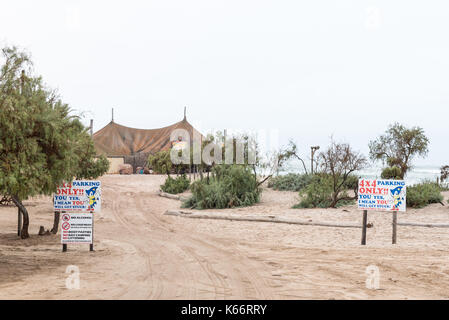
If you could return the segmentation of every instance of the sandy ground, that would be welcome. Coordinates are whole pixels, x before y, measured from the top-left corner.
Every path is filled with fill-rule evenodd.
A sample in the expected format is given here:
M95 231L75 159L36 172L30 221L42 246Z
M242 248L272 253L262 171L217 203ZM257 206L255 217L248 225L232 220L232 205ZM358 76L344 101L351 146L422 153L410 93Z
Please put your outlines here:
M88 252L88 245L71 245L67 253L62 253L59 235L37 236L40 224L50 229L53 217L50 198L38 198L27 201L31 217L30 239L21 240L16 236L17 210L11 207L0 207L0 299L434 299L449 299L449 229L437 228L398 227L398 245L391 245L391 213L369 213L368 220L375 225L368 230L367 246L360 246L361 229L351 229L252 222L189 219L163 215L166 210L179 208L180 201L158 197L157 190L164 177L158 176L125 176L112 175L103 177L103 211L95 216L95 252ZM265 189L260 204L247 208L219 210L236 214L268 214L320 221L361 222L361 213L353 206L336 209L290 209L298 201L296 192L279 192ZM436 204L420 210L411 210L398 216L399 221L449 222L449 207ZM75 264L80 270L80 289L67 289L65 283L67 276L66 267ZM378 266L380 273L380 289L366 289L366 268L371 265Z

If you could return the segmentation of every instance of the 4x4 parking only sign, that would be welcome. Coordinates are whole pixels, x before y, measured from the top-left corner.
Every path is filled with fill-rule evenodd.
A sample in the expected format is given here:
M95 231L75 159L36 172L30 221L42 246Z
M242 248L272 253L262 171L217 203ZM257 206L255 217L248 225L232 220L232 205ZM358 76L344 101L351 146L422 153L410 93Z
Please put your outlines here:
M360 179L358 187L358 208L364 210L391 211L406 211L406 185L404 180L391 180L369 179Z

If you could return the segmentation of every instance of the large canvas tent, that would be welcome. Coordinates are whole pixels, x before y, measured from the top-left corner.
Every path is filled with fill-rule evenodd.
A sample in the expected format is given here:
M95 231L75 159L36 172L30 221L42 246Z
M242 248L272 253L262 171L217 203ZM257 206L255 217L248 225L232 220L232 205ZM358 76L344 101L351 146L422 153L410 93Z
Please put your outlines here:
M184 118L183 120L166 127L154 129L140 129L128 127L115 123L113 120L107 125L93 135L93 139L96 151L98 155L102 154L107 156L111 163L118 162L113 159L122 158L124 162L133 165L134 169L138 166L145 166L147 158L149 154L153 154L163 150L169 150L174 142L178 140L177 136L171 138L172 133L177 129L185 129L189 134L191 143L195 137L201 140L203 136Z

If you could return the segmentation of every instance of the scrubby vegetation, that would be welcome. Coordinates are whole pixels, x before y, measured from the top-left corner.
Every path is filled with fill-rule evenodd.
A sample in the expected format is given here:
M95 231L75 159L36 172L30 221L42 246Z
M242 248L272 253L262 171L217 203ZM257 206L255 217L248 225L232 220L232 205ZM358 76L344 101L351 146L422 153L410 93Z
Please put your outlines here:
M301 189L299 194L302 199L299 204L295 205L294 208L328 208L332 206L333 200L333 180L331 176L327 174L316 174L311 177L310 183L302 189ZM353 187L353 180L358 181L356 176L351 176L349 183L343 183L344 187L339 196L340 200L338 200L334 207L338 207L354 203L355 197L350 196L347 190L353 188L348 188L348 186Z
M317 176L313 174L299 174L289 173L285 175L280 175L272 178L268 183L268 187L280 191L294 191L298 192L303 190L308 186L318 179L322 179L322 177L327 177L331 178L330 174L321 173ZM358 177L354 175L349 175L347 179L344 183L344 189L352 190L357 189L358 183Z
M407 207L417 208L421 208L426 206L432 203L442 203L443 199L441 192L442 191L440 187L437 183L431 182L425 182L408 187L407 188L407 195L406 197Z
M170 174L172 167L172 162L170 158L170 152L168 151L161 151L157 153L149 156L148 163L149 166L155 173L160 174Z
M336 143L332 141L330 146L323 152L319 156L319 173L316 174L309 185L299 192L302 199L300 203L295 207L299 208L326 207L333 207L333 208L353 202L357 197L358 178L353 175L354 172L363 168L366 164L366 160L364 156L352 150L348 143ZM351 195L346 191L351 188L355 193Z
M383 179L388 179L401 180L401 169L398 167L394 166L392 167L387 167L382 170L381 177Z
M178 194L188 190L189 186L190 186L190 182L186 175L184 174L179 176L174 179L169 176L167 178L164 184L160 186L161 190L168 193L173 194Z
M220 165L213 167L209 178L196 181L191 185L192 196L183 203L183 207L199 209L220 208L227 208L243 206L249 206L259 202L261 192L256 177L249 166L243 165Z
M274 177L269 181L268 186L269 188L273 188L274 190L285 191L297 191L297 192L301 190L311 183L313 179L313 175L309 174L298 174L290 173L285 175L281 175Z

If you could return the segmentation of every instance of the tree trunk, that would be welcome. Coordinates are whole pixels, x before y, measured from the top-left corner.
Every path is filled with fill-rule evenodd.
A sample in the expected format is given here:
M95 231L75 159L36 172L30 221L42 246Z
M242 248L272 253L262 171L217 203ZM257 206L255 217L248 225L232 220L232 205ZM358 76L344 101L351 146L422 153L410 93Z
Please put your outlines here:
M59 228L60 212L56 212L55 210L54 215L54 222L52 230L51 228L51 233L53 234L57 234Z
M22 213L23 217L23 221L21 233L21 238L24 239L29 238L28 228L29 226L29 215L27 210L20 200L17 196L13 196L12 199L12 200Z
M305 163L302 158L301 158L297 155L295 155L296 158L301 161L306 175L308 174L308 173ZM313 167L311 170L313 174Z
M339 200L338 197L338 193L335 193L335 191L332 195L332 200L330 206L330 208L335 208Z

